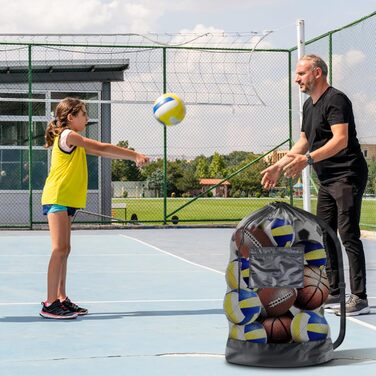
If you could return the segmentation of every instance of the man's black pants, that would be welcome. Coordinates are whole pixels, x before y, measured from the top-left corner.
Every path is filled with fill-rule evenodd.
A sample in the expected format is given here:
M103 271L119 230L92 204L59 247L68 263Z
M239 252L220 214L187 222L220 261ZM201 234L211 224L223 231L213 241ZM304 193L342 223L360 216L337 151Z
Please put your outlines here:
M368 174L367 166L365 166L356 178L353 177L343 178L331 183L321 184L318 194L317 211L317 215L322 219L337 233L337 229L348 257L350 273L350 283L351 293L358 296L363 299L367 298L366 291L366 266L363 246L360 237L360 229L359 224L360 220L362 197L367 182ZM330 286L330 293L335 295L339 293L338 282L339 284L338 263L336 249L329 237L327 237L327 250L328 256L326 269Z

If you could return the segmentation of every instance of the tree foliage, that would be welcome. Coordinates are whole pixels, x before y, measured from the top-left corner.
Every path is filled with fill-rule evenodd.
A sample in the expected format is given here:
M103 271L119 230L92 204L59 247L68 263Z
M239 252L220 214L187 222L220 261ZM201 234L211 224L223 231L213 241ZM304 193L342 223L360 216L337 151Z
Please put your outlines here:
M116 159L118 160L112 160L112 181L136 181L143 180L140 170L133 161ZM124 148L128 148L134 151L134 149L129 147L128 141L121 141L116 145Z

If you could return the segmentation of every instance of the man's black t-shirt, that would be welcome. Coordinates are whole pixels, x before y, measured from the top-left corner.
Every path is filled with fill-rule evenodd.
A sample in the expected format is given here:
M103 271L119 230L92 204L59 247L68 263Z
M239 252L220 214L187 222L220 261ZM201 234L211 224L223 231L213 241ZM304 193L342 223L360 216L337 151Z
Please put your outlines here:
M306 135L309 145L309 151L311 152L321 147L329 141L333 136L330 126L342 123L348 123L348 146L332 157L316 163L313 166L321 183L328 183L343 177L358 176L360 171L364 163L364 158L362 154L356 132L353 112L351 102L345 94L330 86L322 95L314 105L310 96L303 105L303 115L302 130Z

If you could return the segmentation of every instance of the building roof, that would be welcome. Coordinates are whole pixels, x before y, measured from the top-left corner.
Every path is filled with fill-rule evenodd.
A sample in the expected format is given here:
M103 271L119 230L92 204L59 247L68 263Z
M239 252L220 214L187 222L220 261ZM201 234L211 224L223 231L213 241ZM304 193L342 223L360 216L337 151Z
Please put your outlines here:
M124 71L129 68L129 59L107 60L101 60L97 59L89 60L52 60L38 61L34 60L31 62L32 72L32 82L93 82L124 81ZM7 61L5 62L0 62L0 83L24 83L28 82L28 77L29 69L28 62L24 61Z
M221 182L224 179L207 178L203 178L205 179L200 179L200 185L215 185ZM232 184L228 181L226 180L219 185L230 185Z

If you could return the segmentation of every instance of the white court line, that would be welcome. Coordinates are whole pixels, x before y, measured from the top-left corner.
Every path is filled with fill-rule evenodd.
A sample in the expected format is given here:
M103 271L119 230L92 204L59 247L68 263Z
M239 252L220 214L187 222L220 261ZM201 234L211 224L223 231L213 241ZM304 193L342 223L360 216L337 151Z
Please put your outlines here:
M168 255L190 264L196 266L224 275L225 273L219 271L199 264L192 262L181 257L175 255L169 252L163 250L157 247L145 242L132 237L125 235L121 234L119 235L132 240L133 240L152 248L160 252ZM376 331L376 326L361 321L361 320L353 318L347 318L351 321L358 324L368 328ZM368 299L376 299L376 297L368 297Z
M360 320L353 317L347 317L346 319L362 326L372 330L376 331L376 326Z
M108 304L131 303L161 303L194 302L222 302L224 299L212 298L207 299L173 299L151 300L124 300L102 301L80 301L75 303L84 304ZM12 306L33 305L39 305L42 303L28 302L0 302L0 306Z
M175 258L192 265L214 272L219 274L224 275L225 273L206 266L196 263L190 261L186 259L163 250L146 242L140 240L126 235L121 234L118 236L121 236L138 242L151 248L156 250L157 251Z

